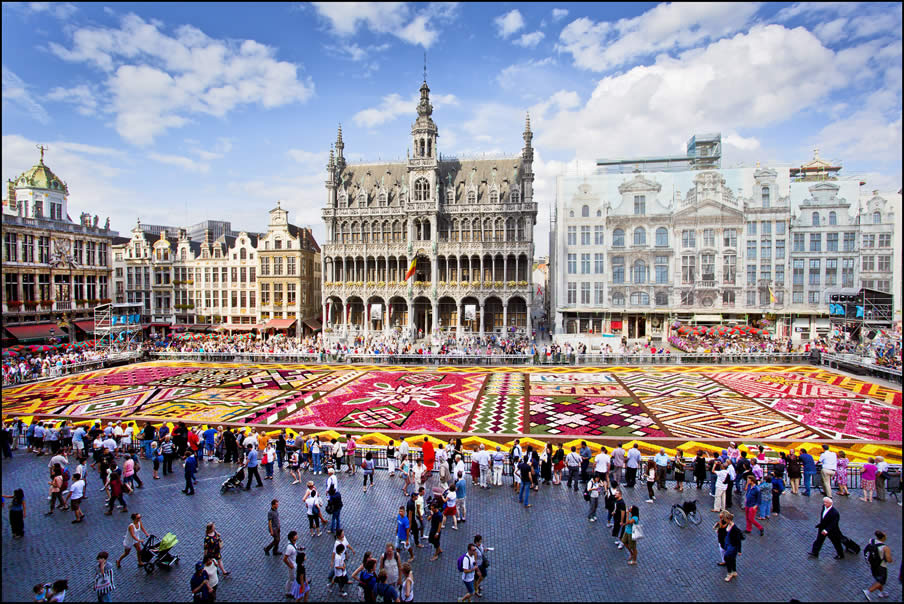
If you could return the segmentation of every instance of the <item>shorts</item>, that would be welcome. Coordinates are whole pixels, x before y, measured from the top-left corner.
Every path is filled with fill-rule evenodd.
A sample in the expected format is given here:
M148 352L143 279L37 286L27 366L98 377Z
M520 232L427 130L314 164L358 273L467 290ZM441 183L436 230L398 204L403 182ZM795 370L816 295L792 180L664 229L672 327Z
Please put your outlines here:
M475 590L474 589L474 581L463 581L464 584L469 594L473 594Z
M873 577L880 585L885 586L887 579L887 568L880 566L875 569L872 572Z
M215 445L212 443L205 443L205 450L208 451L213 452L215 449Z
M455 516L457 512L456 507L457 506L453 506L449 507L446 507L443 512L444 517L445 516Z
M320 517L316 515L308 515L309 527L311 529L315 529L319 528L320 524Z
M487 577L488 573L489 564L485 561L478 567L482 577L485 578Z
M80 509L80 504L81 498L77 499L71 499L69 503L71 509L74 513Z
M397 537L396 546L396 550L400 551L410 549L409 542L406 540L398 539Z
M76 450L80 452L84 450L85 446L83 441L74 441L74 446Z

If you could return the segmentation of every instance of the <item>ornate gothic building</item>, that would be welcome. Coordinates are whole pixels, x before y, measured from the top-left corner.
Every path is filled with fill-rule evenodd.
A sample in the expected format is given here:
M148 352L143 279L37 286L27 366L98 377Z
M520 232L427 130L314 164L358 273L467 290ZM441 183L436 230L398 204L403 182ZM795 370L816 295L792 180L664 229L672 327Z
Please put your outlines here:
M326 337L388 332L414 336L530 332L531 274L537 205L533 200L532 137L528 115L523 136L525 145L520 155L508 158L471 160L440 156L437 149L438 129L433 119L427 80L421 85L417 116L411 130L413 152L404 163L347 165L341 127L327 167L327 204L323 211L327 240L323 248L323 316Z

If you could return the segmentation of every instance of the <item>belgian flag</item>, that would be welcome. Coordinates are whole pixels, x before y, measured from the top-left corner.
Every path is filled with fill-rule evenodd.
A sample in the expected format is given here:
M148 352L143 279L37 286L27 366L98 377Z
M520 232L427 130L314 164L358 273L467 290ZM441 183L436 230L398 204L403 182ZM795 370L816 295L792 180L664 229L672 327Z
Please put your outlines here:
M416 261L416 256L412 261L407 272L406 273L405 277L405 281L407 281L413 277L415 273Z

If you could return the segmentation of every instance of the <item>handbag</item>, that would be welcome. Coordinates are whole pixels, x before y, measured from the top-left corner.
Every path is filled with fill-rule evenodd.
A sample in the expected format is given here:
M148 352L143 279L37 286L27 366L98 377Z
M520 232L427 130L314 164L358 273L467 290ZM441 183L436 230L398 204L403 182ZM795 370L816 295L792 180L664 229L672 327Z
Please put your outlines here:
M631 536L634 541L641 540L644 536L643 530L639 524L635 523L632 528Z

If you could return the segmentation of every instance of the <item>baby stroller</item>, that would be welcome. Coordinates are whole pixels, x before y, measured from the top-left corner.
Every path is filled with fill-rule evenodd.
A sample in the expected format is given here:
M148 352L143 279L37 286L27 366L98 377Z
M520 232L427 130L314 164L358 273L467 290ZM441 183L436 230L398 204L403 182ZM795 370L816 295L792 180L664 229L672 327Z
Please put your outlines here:
M171 533L167 533L162 539L158 539L155 535L150 535L144 543L140 557L142 558L143 568L147 574L151 574L158 565L169 570L179 561L179 557L172 553L172 549L178 541L175 535Z
M241 466L235 474L222 483L221 488L221 493L225 493L232 488L240 489L245 477L244 466Z

